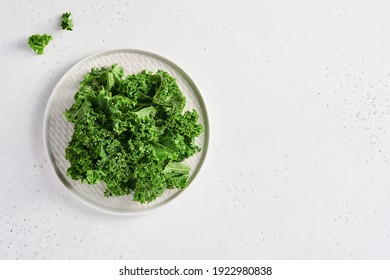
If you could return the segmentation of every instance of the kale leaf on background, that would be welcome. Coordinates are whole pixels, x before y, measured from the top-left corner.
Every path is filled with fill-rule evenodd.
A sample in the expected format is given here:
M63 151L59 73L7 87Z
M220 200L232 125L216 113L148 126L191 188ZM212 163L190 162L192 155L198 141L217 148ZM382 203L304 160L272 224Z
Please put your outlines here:
M28 40L29 45L33 51L39 55L43 54L44 49L52 39L52 36L45 34L40 35L38 34L34 34L29 37L29 42Z
M66 150L66 159L72 164L67 171L67 175L74 179L90 184L104 182L106 186L105 196L119 196L133 193L135 202L148 203L161 196L165 189L177 188L182 189L186 187L189 175L190 167L181 162L201 150L195 143L195 138L200 135L203 130L202 125L198 123L199 116L195 110L183 112L186 100L179 88L175 79L166 72L160 70L155 73L145 71L125 77L123 68L115 64L110 68L94 68L85 76L75 97L73 105L64 112L67 121L74 123L74 132Z
M73 29L73 19L70 18L71 14L71 12L66 12L68 13L64 13L61 18L61 26L63 30L68 30L72 31Z

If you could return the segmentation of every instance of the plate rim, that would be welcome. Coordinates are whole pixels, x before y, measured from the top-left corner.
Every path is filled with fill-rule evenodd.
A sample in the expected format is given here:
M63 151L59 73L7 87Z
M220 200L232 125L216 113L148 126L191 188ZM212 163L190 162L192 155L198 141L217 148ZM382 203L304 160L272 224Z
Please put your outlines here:
M58 81L51 92L45 108L43 126L43 138L45 153L49 160L50 165L57 177L68 192L79 201L91 208L103 213L122 216L132 216L149 213L166 205L186 190L187 190L197 177L204 163L208 152L210 135L210 124L206 104L199 88L184 70L172 61L158 54L143 50L128 48L111 48L96 52L95 52L78 61L65 72ZM94 203L80 195L73 189L67 185L65 175L60 172L56 167L54 161L54 157L48 148L49 136L48 132L49 120L49 110L52 106L53 100L53 94L64 81L66 76L72 71L87 61L99 56L112 53L114 52L128 52L145 55L158 59L171 66L180 73L194 90L198 98L204 114L204 141L203 154L194 172L192 177L187 184L186 188L179 190L166 200L147 209L132 210L130 211L110 208Z

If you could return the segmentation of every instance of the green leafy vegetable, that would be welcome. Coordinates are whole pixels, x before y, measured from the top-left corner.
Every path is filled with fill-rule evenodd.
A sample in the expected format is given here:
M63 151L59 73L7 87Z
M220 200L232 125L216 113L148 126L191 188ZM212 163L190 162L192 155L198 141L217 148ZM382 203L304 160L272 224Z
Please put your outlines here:
M71 16L71 12L66 12L68 13L64 13L61 18L61 26L63 30L68 30L72 31L73 29L73 20L69 17Z
M186 100L179 88L175 79L166 72L160 70L155 73L145 71L125 77L123 68L115 64L110 68L94 68L85 75L75 96L75 100L72 106L64 112L67 120L74 124L74 132L66 150L66 159L72 164L67 171L67 175L74 179L90 184L104 182L106 186L105 196L119 196L133 193L135 202L148 203L161 196L165 189L177 188L182 189L186 187L189 176L190 167L181 162L201 150L195 143L195 138L201 134L203 130L202 125L198 123L198 114L195 110L183 112Z
M36 53L40 55L43 54L44 49L47 45L52 39L52 36L46 34L38 35L40 34L35 34L31 36L30 36L28 41L29 45L33 50Z

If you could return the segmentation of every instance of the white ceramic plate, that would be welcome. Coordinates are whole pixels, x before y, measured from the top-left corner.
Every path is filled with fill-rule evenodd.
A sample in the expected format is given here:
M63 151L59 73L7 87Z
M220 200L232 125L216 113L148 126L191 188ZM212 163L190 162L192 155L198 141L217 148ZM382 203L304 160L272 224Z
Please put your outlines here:
M83 76L94 67L110 66L116 62L123 67L126 75L137 73L145 69L155 72L159 69L165 70L176 79L179 86L188 101L184 110L196 109L200 117L199 121L204 127L204 132L197 138L196 143L203 150L184 162L191 167L189 183L191 183L199 171L206 155L209 137L209 128L206 107L198 89L188 75L174 63L160 56L145 51L126 49L117 49L96 53L82 60L70 69L60 80L52 92L46 108L44 120L44 144L50 162L55 172L63 184L74 196L87 205L95 209L108 213L122 215L131 215L143 213L162 206L179 195L184 190L166 190L163 195L151 203L143 205L132 200L132 195L117 197L104 197L104 184L92 185L83 184L66 176L66 171L70 164L65 158L65 149L73 133L73 126L65 119L63 112L74 103L74 95L78 89Z

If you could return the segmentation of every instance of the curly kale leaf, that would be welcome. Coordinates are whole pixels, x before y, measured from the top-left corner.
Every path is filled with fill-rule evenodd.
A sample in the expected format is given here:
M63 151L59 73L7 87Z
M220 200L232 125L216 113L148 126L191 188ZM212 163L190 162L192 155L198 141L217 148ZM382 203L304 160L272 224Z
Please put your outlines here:
M104 182L106 186L105 196L116 196L133 194L134 200L143 203L151 202L163 194L164 190L175 188L182 189L186 187L190 172L190 167L181 162L201 150L195 143L195 138L202 133L203 129L196 110L183 112L185 104L185 98L181 92L174 78L166 72L160 70L155 74L145 71L125 77L123 68L115 64L108 68L94 68L84 76L72 106L64 112L66 119L74 125L74 132L66 150L66 158L71 164L67 171L67 175L74 179L89 184Z
M40 34L35 34L31 36L30 35L28 42L29 45L33 51L39 55L43 54L44 53L44 49L52 39L52 36L46 34L38 35Z
M179 88L177 84L175 79L166 72L159 70L155 76L158 85L153 98L154 103L165 107L172 108L173 111L177 112L181 112L185 106L186 100Z
M89 86L96 91L104 87L105 90L109 91L113 90L114 86L117 88L123 83L122 77L123 79L124 72L123 68L116 64L115 64L110 68L102 68L100 69L96 68L92 68L90 73L87 73L84 77L83 81L81 83L81 87Z
M171 161L165 166L164 171L165 176L167 179L167 188L177 188L181 189L185 188L188 180L189 175L190 167L186 165L179 162L173 162Z
M72 31L73 29L73 20L69 17L71 16L71 12L66 12L68 13L64 13L61 18L61 26L63 30L67 30Z

